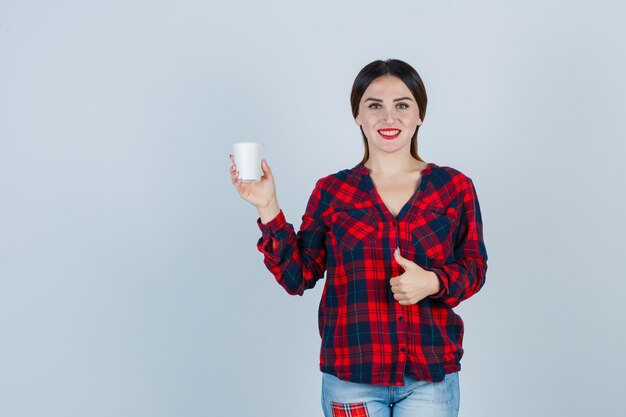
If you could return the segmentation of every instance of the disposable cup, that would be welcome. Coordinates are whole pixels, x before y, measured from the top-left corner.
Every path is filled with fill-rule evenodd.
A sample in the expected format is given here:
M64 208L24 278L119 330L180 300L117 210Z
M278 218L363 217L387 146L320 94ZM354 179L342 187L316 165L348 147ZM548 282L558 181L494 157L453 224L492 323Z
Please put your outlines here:
M239 142L233 144L233 152L236 166L239 173L238 179L244 182L256 182L260 181L262 175L261 162L262 158L263 144L255 142Z

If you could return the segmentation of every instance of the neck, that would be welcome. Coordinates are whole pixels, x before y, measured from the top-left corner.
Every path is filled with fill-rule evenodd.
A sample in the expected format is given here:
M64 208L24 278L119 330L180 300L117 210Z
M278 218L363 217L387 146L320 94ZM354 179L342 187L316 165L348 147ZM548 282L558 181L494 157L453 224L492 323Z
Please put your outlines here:
M389 177L404 173L422 169L426 164L425 162L419 161L409 154L370 154L368 159L363 165L370 170L371 174Z

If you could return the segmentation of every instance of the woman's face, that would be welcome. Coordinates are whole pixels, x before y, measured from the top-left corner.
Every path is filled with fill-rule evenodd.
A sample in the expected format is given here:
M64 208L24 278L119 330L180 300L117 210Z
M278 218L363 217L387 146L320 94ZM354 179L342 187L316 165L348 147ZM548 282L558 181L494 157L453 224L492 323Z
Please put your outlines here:
M410 153L410 141L415 130L422 122L419 115L419 109L411 92L401 79L390 75L386 75L375 79L365 91L359 104L359 111L355 121L362 129L368 141L369 150L370 154L374 152L383 152L390 153L405 150Z

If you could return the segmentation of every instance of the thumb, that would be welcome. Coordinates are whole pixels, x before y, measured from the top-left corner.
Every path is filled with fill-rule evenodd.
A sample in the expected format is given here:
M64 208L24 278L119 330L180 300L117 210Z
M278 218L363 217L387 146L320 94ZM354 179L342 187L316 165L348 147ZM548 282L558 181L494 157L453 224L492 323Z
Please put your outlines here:
M411 261L401 256L399 248L395 248L397 249L394 252L394 257L397 263L405 269L410 265Z
M261 165L261 167L263 171L264 176L265 176L269 179L273 179L273 177L271 169L267 163L268 162L264 159L263 158Z

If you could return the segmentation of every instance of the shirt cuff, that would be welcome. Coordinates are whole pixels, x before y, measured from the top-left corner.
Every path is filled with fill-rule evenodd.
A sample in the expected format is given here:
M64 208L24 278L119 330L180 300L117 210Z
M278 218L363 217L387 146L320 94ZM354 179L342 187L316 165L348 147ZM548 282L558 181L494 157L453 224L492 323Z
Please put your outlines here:
M284 214L281 208L278 215L268 222L264 224L261 221L260 216L257 220L257 224L263 235L266 236L271 234L275 234L285 226L287 222Z
M281 240L289 234L287 227L288 224L281 208L278 215L265 224L262 223L260 217L257 220L257 224L262 233L262 235L257 242L257 249L266 256L266 265L273 265L278 262L277 252L280 252Z

